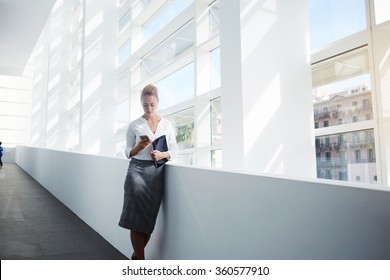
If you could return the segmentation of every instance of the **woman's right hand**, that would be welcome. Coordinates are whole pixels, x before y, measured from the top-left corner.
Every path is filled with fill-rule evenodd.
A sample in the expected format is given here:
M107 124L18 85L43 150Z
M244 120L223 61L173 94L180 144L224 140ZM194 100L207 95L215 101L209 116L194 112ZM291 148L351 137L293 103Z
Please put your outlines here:
M130 152L130 156L135 156L137 154L142 150L152 143L153 142L149 139L145 139L143 140L141 139L137 144L137 145L133 147L133 148Z
M138 142L137 146L139 146L140 147L138 151L138 152L142 150L152 143L152 141L148 138L143 140L142 139Z

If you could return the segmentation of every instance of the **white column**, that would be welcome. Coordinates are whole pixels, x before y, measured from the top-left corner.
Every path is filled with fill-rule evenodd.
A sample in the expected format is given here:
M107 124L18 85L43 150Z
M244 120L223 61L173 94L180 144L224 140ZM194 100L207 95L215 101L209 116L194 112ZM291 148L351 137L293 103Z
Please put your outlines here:
M377 162L379 162L381 167L381 179L382 185L390 186L390 129L390 86L389 88L390 80L390 58L389 54L390 48L390 35L389 28L384 26L380 27L376 26L373 30L374 69L377 78L375 82L376 86L375 91L376 93L378 113L378 123L379 147L376 147L377 155ZM390 23L386 24L390 26Z
M316 172L310 63L309 58L307 6L306 0L292 1L256 1L245 0L241 1L221 1L221 63L223 134L223 149L224 167L233 168L244 166L246 171L307 177L316 177Z
M86 1L85 37L84 54L84 66L82 108L82 123L81 152L111 156L115 155L115 134L114 130L115 114L115 105L116 75L115 71L116 63L116 55L117 51L116 46L117 20L118 22L116 3L115 1L94 0L96 1Z
M53 8L49 21L49 57L48 70L47 93L46 134L45 147L55 149L66 150L67 136L67 130L68 114L67 109L69 90L69 69L71 32L70 27L72 19L72 1L57 1Z
M223 168L237 170L243 170L245 166L244 153L243 146L244 148L243 111L243 104L241 62L240 13L240 5L239 1L230 1L222 0L220 3L220 37L221 49L220 53L221 75L221 93L222 131Z

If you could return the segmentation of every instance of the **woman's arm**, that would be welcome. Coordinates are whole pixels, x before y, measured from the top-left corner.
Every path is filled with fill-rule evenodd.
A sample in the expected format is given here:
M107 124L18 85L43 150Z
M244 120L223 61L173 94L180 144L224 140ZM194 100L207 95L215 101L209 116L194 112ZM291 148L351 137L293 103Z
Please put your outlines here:
M137 143L136 140L137 139L133 123L130 123L126 133L126 147L125 151L126 157L130 159L130 158L134 156L144 149L147 146L151 144L151 140L149 139L142 140Z

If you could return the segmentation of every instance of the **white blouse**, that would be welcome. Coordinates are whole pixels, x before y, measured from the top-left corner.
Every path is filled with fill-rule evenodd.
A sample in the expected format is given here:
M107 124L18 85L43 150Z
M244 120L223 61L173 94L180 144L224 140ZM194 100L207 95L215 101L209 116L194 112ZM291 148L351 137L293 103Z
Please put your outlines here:
M168 152L170 156L169 160L173 159L177 156L178 149L176 141L176 136L174 128L170 121L162 117L159 122L155 133L152 132L147 122L143 117L139 117L139 118L131 122L127 130L126 137L126 147L125 151L126 157L130 159L130 152L133 147L141 140L140 137L142 135L147 135L151 141L165 134L167 142L168 148ZM142 150L132 157L141 160L152 160L150 153L153 149L151 144Z

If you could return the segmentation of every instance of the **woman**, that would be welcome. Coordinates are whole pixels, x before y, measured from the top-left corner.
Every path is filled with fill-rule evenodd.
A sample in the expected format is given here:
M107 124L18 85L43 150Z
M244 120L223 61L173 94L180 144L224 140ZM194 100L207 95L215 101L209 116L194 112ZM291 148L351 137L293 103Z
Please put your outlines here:
M172 160L177 153L177 147L176 138L173 126L167 119L160 117L157 113L158 105L159 101L157 88L152 85L148 85L142 90L141 97L141 103L143 108L144 114L140 117L129 124L126 136L126 156L131 159L128 170L124 186L124 200L122 214L119 222L119 226L130 230L130 237L134 252L131 258L141 260L145 259L144 249L148 242L155 225L162 198L164 178L164 165L156 167L155 162L164 159ZM153 150L151 141L165 134L168 151L163 151Z

